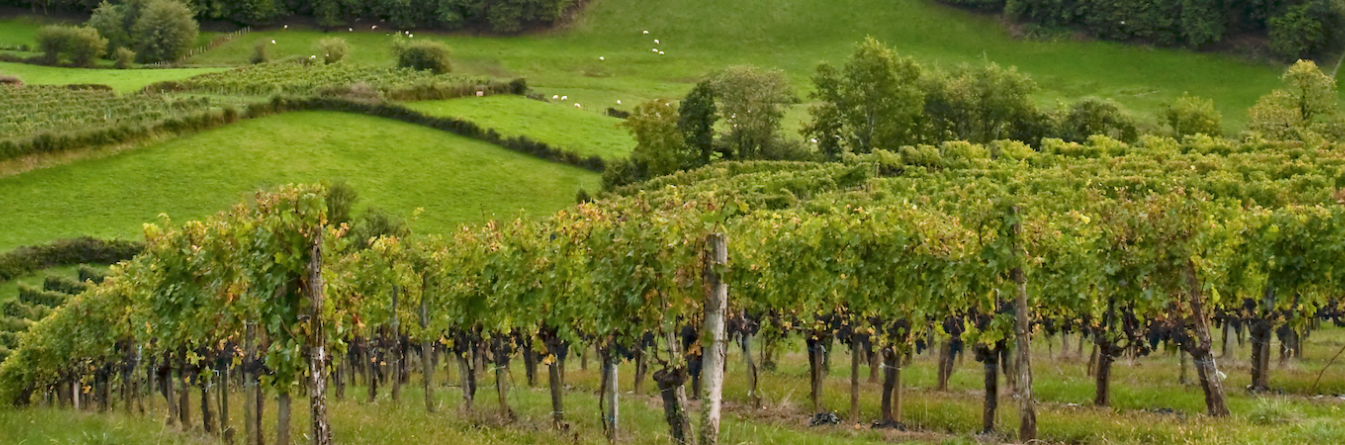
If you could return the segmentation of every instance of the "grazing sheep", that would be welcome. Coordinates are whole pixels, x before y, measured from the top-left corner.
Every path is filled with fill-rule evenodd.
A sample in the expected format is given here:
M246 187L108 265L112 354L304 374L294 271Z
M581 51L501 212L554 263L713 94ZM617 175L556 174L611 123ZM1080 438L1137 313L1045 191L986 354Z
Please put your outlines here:
M577 103L575 105L576 108L582 108L581 104Z
M561 96L560 100L565 101L569 100L568 99L568 96Z
M553 95L553 100L559 100L560 96L558 95Z
M600 61L605 61L605 57L601 56L599 57Z
M617 100L616 102L618 105L622 104L622 101L621 100Z
M654 41L656 44L660 44L660 43L659 39L655 39Z
M664 52L662 51L657 52L661 55L664 55Z
M653 50L651 51L656 53L660 51L656 49L658 48L654 48L655 49L651 49Z
M646 30L642 32L644 33L642 34L648 35L649 33L650 32Z
M272 44L276 44L276 41L274 40L271 41Z

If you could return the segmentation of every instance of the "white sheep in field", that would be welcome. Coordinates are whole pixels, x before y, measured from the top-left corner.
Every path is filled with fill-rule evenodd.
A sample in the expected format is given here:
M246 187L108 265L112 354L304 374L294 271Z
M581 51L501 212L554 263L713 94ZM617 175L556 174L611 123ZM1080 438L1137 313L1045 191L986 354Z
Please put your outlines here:
M376 30L378 28L377 25L373 25L372 27L371 25L371 30Z
M660 44L660 43L659 39L655 39L654 41L656 44Z
M654 48L653 47L652 52L657 53L660 51L656 49L658 48Z
M662 55L666 54L662 51L657 52L660 54L658 55Z
M348 28L349 32L353 32L353 28L349 28L349 30Z
M650 32L646 30L644 31L643 32L644 35L648 35L649 33Z
M605 57L601 56L599 57L600 61L605 61Z
M616 102L619 106L620 104L621 106L622 102L621 100L617 100Z
M277 43L275 42L277 41L273 40L271 42L273 45Z
M560 100L562 101L566 101L568 100L568 96L561 96Z
M558 95L553 95L553 100L559 100L560 96Z
M577 103L575 105L576 108L582 108L581 104Z

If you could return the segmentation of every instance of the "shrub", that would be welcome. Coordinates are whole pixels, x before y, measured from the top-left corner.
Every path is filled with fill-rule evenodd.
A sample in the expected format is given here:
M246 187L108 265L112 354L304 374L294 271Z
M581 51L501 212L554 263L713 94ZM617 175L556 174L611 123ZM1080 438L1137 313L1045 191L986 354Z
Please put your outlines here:
M254 51L249 60L251 64L261 64L269 61L269 57L268 42L264 40L257 43L254 47Z
M444 74L452 71L452 66L449 54L449 48L442 43L430 41L420 41L412 43L395 45L395 51L397 52L398 66L418 70L428 70L438 74Z
M135 50L141 62L155 62L173 60L185 54L196 39L199 32L199 26L193 17L192 11L185 5L173 0L153 0L144 9L142 13L131 28L130 34L135 46Z
M116 49L114 53L114 58L115 60L114 67L118 69L128 69L132 67L136 56L136 53L128 48L122 47Z
M1179 138L1189 135L1202 134L1213 136L1220 136L1223 132L1221 122L1222 116L1215 108L1213 100L1202 99L1185 93L1180 99L1173 103L1165 106L1161 116L1164 123L1171 127L1175 135Z
M107 46L107 39L101 38L96 29L85 27L50 25L40 29L37 35L37 40L45 62L52 64L58 63L63 57L68 58L74 66L91 67L95 58L99 57L104 53Z
M87 263L102 264L111 264L130 259L141 252L145 246L141 243L118 240L104 240L86 237L61 240L46 245L26 246L0 254L0 282L6 281L25 275L34 271L57 266Z
M316 45L318 50L323 55L323 59L325 63L329 64L338 62L344 58L348 50L348 43L342 38L333 37L321 39Z

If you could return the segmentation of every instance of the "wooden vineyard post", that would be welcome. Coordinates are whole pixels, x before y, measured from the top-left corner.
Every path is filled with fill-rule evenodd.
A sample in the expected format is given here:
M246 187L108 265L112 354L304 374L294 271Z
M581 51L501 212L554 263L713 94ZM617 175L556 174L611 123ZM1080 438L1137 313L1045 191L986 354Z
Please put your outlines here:
M1036 415L1032 384L1030 345L1030 322L1025 275L1020 264L1010 272L1017 286L1015 302L1015 362L1014 371L1016 383L1015 393L1019 403L1020 423L1020 441L1027 442L1035 439L1037 435ZM1015 220L1012 230L1014 238L1014 255L1022 255L1020 242L1021 224ZM1015 206L1011 213L1018 216L1018 210Z
M703 369L706 399L702 406L702 423L698 441L702 445L715 445L718 441L727 346L726 340L727 286L718 270L727 266L727 237L720 232L707 236L708 255L706 268L707 292L703 330L701 338L704 354L704 364Z
M428 314L427 295L429 291L429 278L427 274L422 280L422 291L420 305L419 321L422 329L421 358L424 396L427 412L431 413L435 412L432 382L433 382L434 366L431 358L433 347L433 343L428 332L429 319Z
M312 325L311 334L312 349L310 359L311 393L310 392L311 440L312 445L330 445L332 439L327 417L326 396L326 367L327 355L322 319L324 296L324 286L322 278L322 230L319 226L316 231L307 273L307 293L312 306L312 312L310 321Z

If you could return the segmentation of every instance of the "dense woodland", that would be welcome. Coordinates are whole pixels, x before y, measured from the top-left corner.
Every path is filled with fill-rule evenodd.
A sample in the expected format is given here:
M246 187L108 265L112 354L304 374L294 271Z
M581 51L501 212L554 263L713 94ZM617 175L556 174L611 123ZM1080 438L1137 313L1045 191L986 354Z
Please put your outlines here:
M939 0L950 4L1003 13L1012 18L1047 27L1080 29L1096 37L1115 40L1146 42L1162 46L1183 45L1200 48L1212 46L1230 38L1249 33L1269 37L1269 46L1280 56L1289 60L1318 55L1340 44L1345 32L1345 4L1337 0L1299 0L1281 1L1247 0L1220 1L1212 0L1131 0L1113 1L1091 0Z
M320 25L335 27L360 22L372 24L384 23L397 28L414 28L418 27L452 29L485 26L496 32L518 32L530 26L553 24L562 18L564 11L576 4L575 0L318 0L185 0L184 3L196 13L198 19L230 21L242 25L265 25L297 16L315 18ZM0 4L28 8L42 12L53 11L67 11L90 13L106 0L3 0ZM145 3L145 0L116 0L111 3Z

